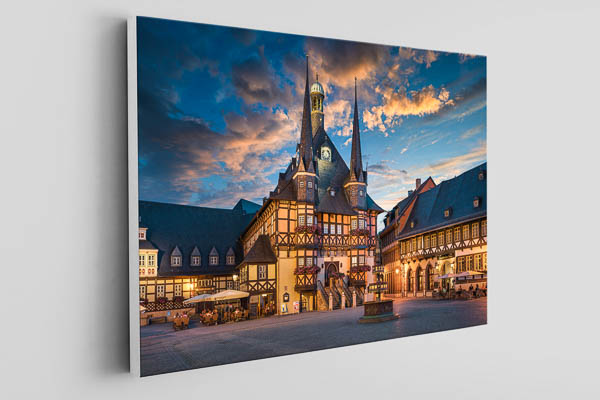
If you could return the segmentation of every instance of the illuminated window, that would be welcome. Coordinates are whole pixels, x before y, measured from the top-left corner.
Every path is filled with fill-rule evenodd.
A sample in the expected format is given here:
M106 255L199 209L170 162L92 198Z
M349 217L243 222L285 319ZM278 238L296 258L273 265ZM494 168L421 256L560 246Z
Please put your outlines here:
M401 243L401 253L404 254L406 253L406 243L407 242L403 241Z
M352 256L351 258L352 266L356 266L358 262L358 260L357 256Z
M421 249L422 247L422 243L423 237L421 236L420 235L417 239L417 249Z
M477 271L481 270L481 254L476 254L474 257L474 267Z
M142 240L146 240L146 233L145 229L140 229L139 232L139 239Z
M155 255L153 254L149 254L148 257L148 266L155 266Z
M437 237L435 233L431 235L431 247L433 248L437 247L437 239L436 241Z
M454 242L459 242L460 240L460 227L455 227L454 230Z
M351 227L352 229L356 229L357 227L357 221L356 219L352 219L351 222Z
M359 264L360 265L364 265L365 263L365 257L364 255L360 255L358 260Z
M465 270L465 258L463 257L458 257L457 262L457 271L460 272L464 272Z
M473 206L474 208L478 208L480 205L480 199L479 197L475 197L473 201Z
M313 216L311 215L309 215L305 218L307 219L307 223L308 225L312 225L313 223Z
M411 250L414 251L418 248L417 247L416 238L413 238L412 241L411 246Z
M428 235L426 235L424 239L425 240L424 247L424 248L428 249L430 246L430 236Z
M302 226L305 225L305 215L299 215L298 218L298 224Z
M174 296L181 296L183 295L182 284L175 284L174 287Z
M444 245L444 234L443 232L439 232L438 235L438 245L440 246Z
M157 297L160 298L165 296L165 286L163 285L157 285L156 288Z
M338 224L337 227L337 234L340 235L342 234L342 224Z
M481 222L481 232L482 236L487 236L487 220L485 220Z
M486 252L482 254L482 270L488 271L487 270L487 254Z
M363 219L359 219L358 222L358 228L360 229L364 229L365 227L365 220Z
M471 269L472 271L473 257L472 255L471 255L465 257L466 261L466 269L470 271Z
M329 225L325 223L324 225L323 223L323 232L324 234L328 234L329 232Z
M144 285L140 285L139 288L139 295L140 299L145 299L146 297L146 286Z
M473 223L471 227L472 238L474 239L479 237L479 223L475 222L477 223Z
M446 232L446 244L451 244L452 242L452 230L448 229Z
M445 218L449 218L451 216L452 210L451 208L448 208L444 210L444 216Z
M469 226L468 224L463 226L463 233L462 231L463 240L468 240L469 238Z
M298 265L299 266L304 266L304 257L300 257L297 259Z
M144 266L145 264L145 256L142 254L140 254L139 257L139 266Z
M226 287L228 290L232 290L233 288L233 286L234 282L230 280L226 282Z

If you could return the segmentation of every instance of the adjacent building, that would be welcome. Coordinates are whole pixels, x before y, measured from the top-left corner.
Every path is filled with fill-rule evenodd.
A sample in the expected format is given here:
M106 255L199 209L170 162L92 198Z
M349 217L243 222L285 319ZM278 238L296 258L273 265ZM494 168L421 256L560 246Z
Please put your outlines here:
M487 164L484 163L452 179L444 181L437 186L430 177L424 183L417 179L414 191L410 191L408 196L397 204L386 216L384 220L385 227L380 233L382 259L385 269L385 278L388 283L388 294L406 296L429 296L441 285L452 285L452 279L437 279L442 275L467 271L487 271Z
M223 209L170 204L147 201L139 201L139 291L140 299L150 311L162 311L183 308L182 300L204 293L212 293L222 290L240 288L236 267L244 259L240 238L241 233L252 219L260 205L241 199L233 209Z

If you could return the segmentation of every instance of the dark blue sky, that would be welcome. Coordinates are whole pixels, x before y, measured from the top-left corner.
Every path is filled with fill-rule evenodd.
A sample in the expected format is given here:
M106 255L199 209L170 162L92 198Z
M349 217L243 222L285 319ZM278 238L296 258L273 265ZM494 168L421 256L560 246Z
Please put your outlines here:
M436 182L450 178L486 160L486 57L309 37L138 17L138 79L140 199L215 207L232 207L240 197L259 202L276 185L277 173L285 169L294 152L299 135L305 67L305 54L309 55L311 84L317 72L325 90L325 128L344 158L349 160L354 76L358 78L358 93L363 159L369 170L369 194L384 208L389 209L413 187L415 178L433 177ZM391 38L400 43L402 38Z

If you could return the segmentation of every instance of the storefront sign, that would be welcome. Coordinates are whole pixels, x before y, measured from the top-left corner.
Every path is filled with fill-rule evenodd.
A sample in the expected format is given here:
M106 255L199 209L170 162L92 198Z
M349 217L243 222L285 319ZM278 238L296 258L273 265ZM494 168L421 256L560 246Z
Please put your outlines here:
M297 301L293 303L294 312L299 312L299 302Z
M287 305L288 304L282 304L281 307L281 313L283 314L288 312Z

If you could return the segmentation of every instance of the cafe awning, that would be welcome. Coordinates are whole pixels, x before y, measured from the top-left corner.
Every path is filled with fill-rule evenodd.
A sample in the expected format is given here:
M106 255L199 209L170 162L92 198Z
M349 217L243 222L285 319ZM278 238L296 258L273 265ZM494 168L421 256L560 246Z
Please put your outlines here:
M208 295L205 301L218 301L231 300L245 298L249 296L248 292L239 291L235 290L226 290L212 295Z
M212 295L208 294L200 294L200 295L193 297L184 301L183 303L186 304L192 304L207 301L211 301L206 299Z

